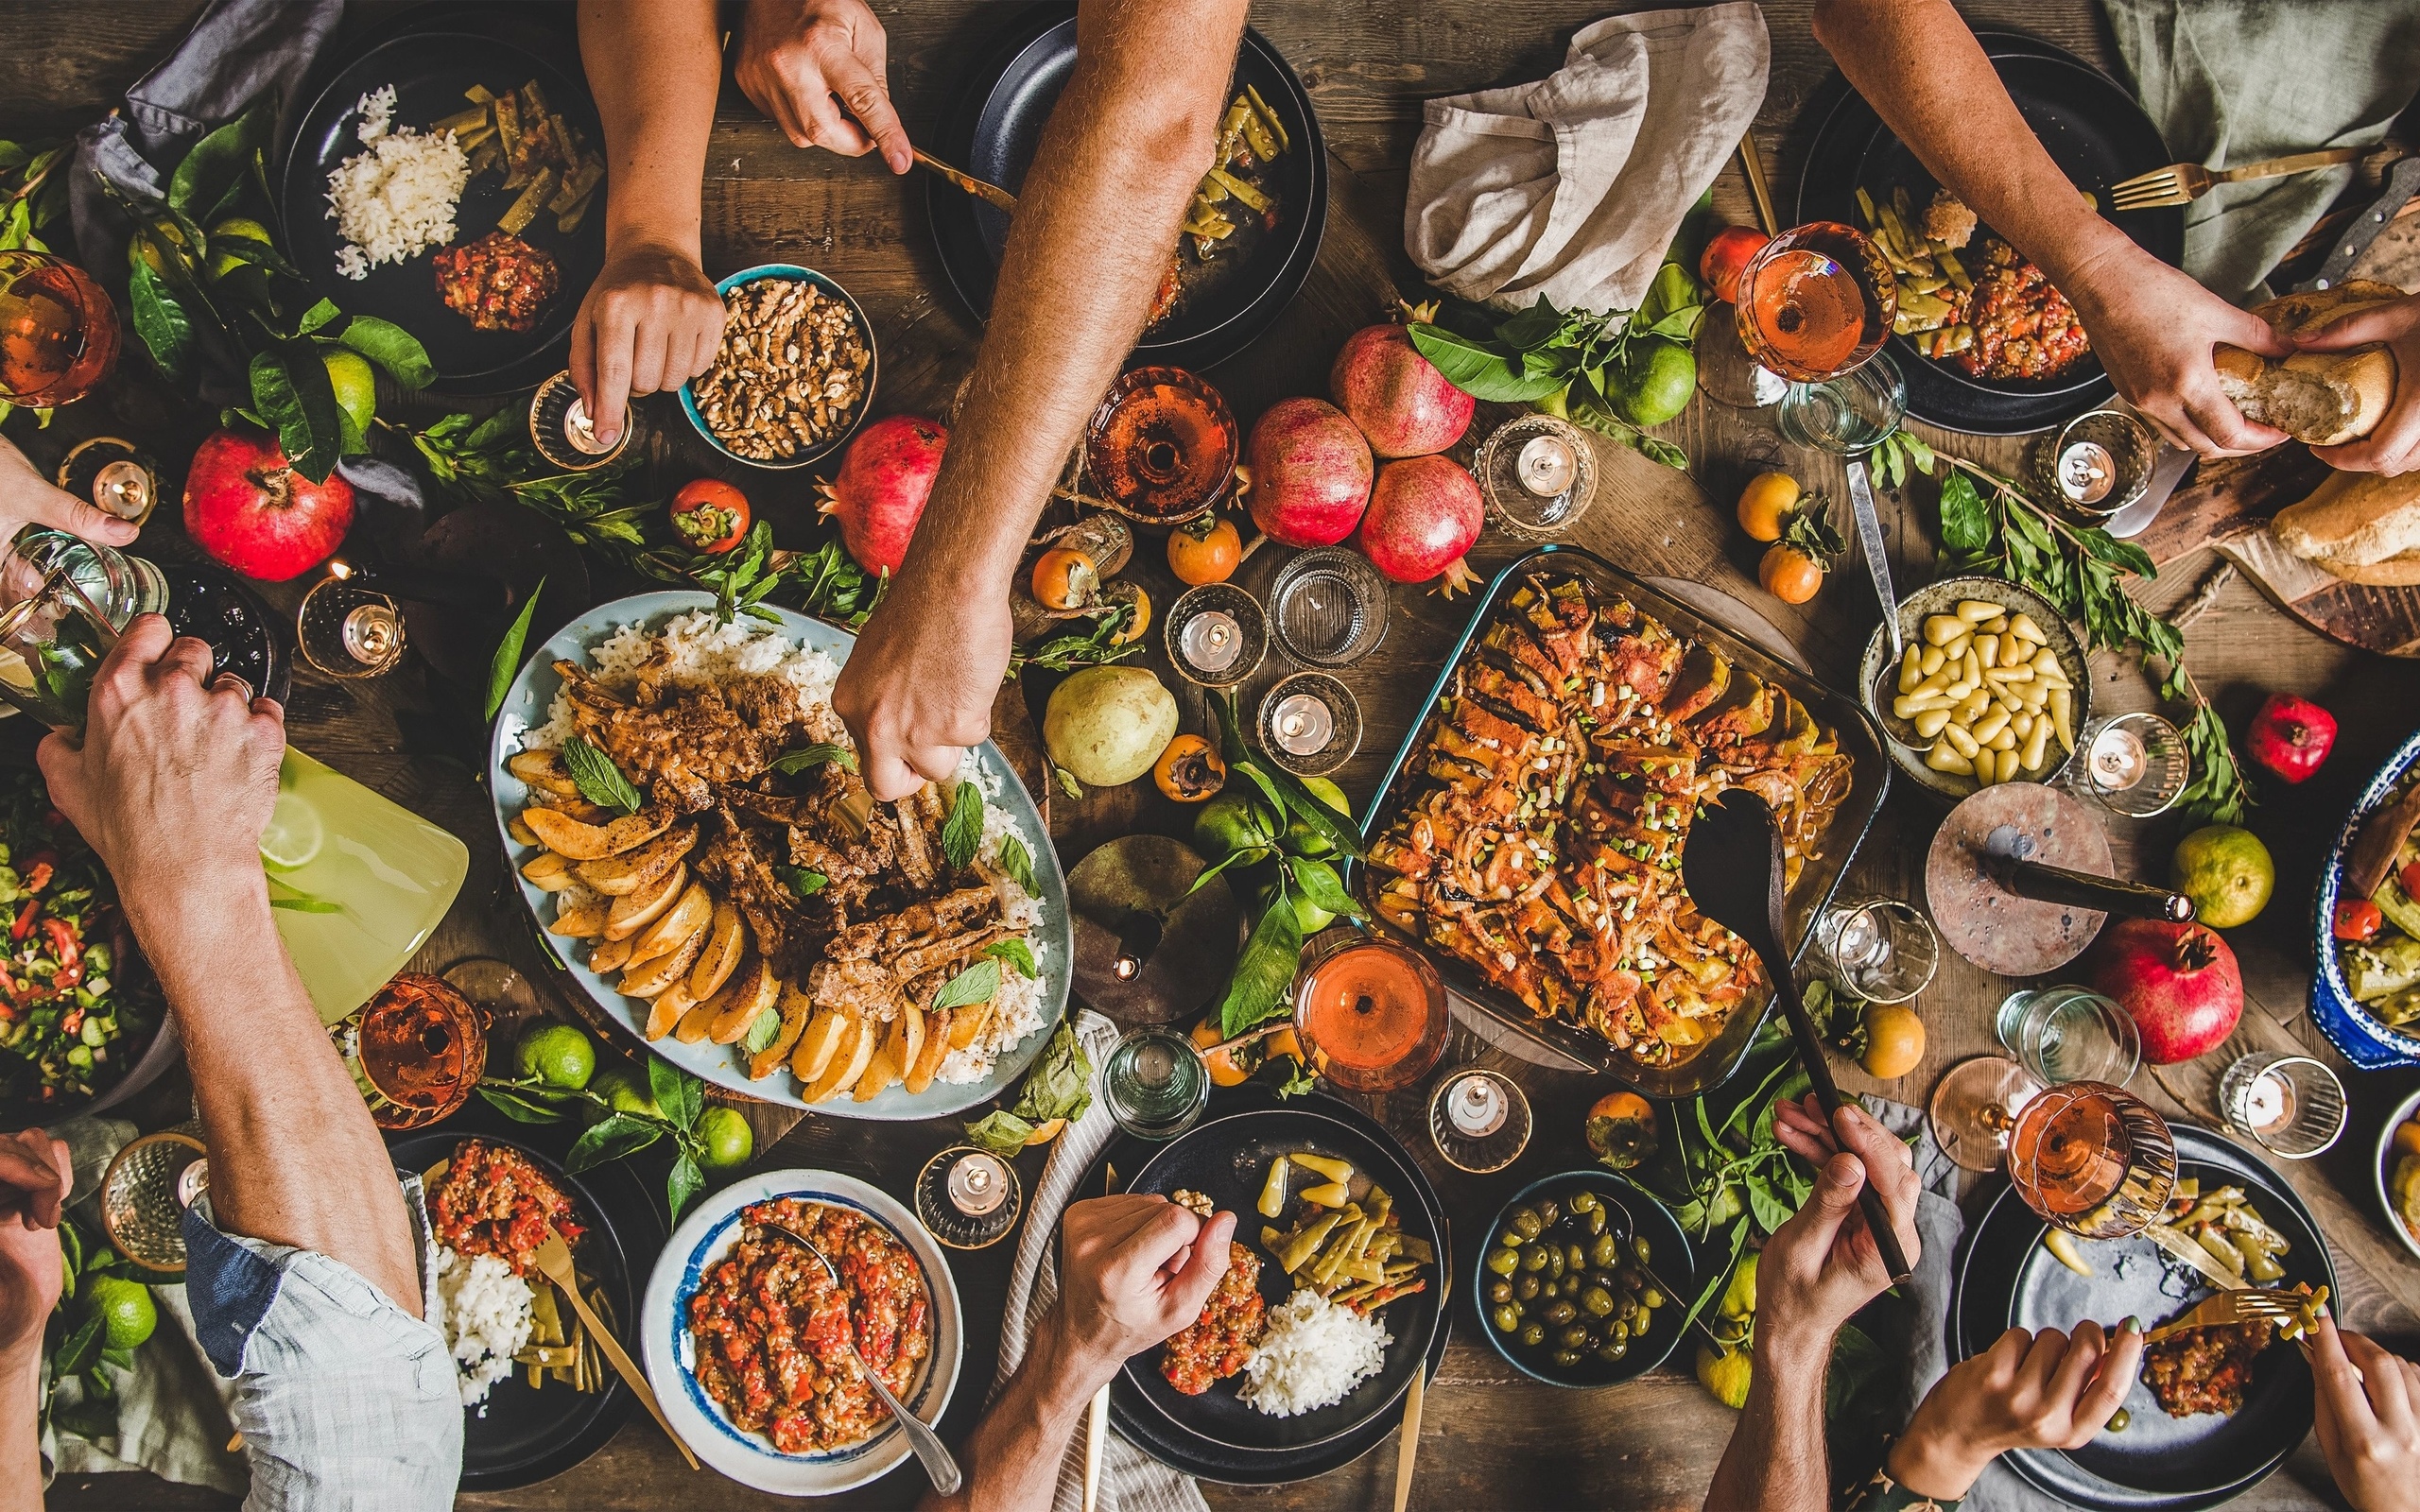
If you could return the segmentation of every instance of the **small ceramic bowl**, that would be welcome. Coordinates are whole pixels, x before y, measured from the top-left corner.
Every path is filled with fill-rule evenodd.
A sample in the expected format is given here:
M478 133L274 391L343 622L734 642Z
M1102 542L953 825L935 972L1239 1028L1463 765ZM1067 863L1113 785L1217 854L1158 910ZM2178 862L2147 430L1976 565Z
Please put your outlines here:
M768 264L734 272L715 284L718 297L748 284L769 279L806 283L841 303L849 311L864 339L871 359L864 372L862 393L847 423L821 441L784 457L766 459L743 455L728 448L709 428L696 398L694 381L683 383L678 392L683 410L700 437L724 455L750 467L783 472L811 465L832 455L846 442L872 409L879 369L879 351L873 328L862 308L840 284L819 271L794 265Z
M2395 1168L2405 1157L2394 1148L2396 1129L2420 1118L2420 1091L2403 1099L2381 1127L2377 1142L2373 1175L2385 1226L2415 1259L2420 1259L2420 1237L2399 1216L2393 1194L2393 1178Z
M1897 606L1902 644L1922 646L1925 619L1952 613L1960 600L1985 600L2033 618L2072 685L2071 729L2080 738L2091 716L2091 682L2086 656L2072 628L2048 601L2031 591L1996 577L1972 576L1940 579L1904 597ZM1955 802L1978 790L1974 779L1927 766L1924 756L1933 742L1919 735L1910 722L1893 714L1890 696L1877 691L1895 688L1895 668L1891 666L1879 625L1868 643L1859 666L1858 698L1883 730L1893 765L1918 784ZM2053 783L2073 759L2053 737L2047 749L2053 754L2041 769L2021 774L2018 781Z
M1501 1208L1489 1226L1473 1265L1471 1291L1488 1342L1508 1364L1535 1380L1564 1387L1592 1388L1619 1383L1648 1373L1663 1364L1681 1341L1681 1319L1695 1293L1676 1290L1699 1285L1693 1249L1679 1223L1660 1201L1623 1177L1600 1168L1585 1167L1549 1176L1529 1184ZM1499 1304L1490 1296L1490 1285L1533 1274L1521 1267L1510 1279L1496 1274L1486 1263L1514 1212L1550 1195L1559 1198L1582 1187L1598 1196L1613 1220L1607 1229L1623 1237L1645 1236L1652 1255L1646 1268L1651 1283L1667 1293L1662 1305L1643 1314L1651 1320L1645 1332L1632 1339L1626 1354L1608 1362L1592 1354L1571 1367L1557 1367L1544 1352L1518 1347L1495 1327L1492 1314ZM1635 1268L1627 1253L1616 1268ZM1533 1247L1534 1240L1514 1248Z

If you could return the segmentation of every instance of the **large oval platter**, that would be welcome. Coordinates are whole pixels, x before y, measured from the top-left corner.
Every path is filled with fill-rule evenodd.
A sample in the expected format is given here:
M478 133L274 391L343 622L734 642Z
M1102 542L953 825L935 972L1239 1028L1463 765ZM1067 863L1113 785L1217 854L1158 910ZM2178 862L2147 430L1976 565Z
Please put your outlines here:
M987 741L976 754L992 789L986 801L1001 808L1029 854L1043 918L1029 939L1041 971L1038 1023L1015 1044L1002 1051L987 1075L967 1084L936 1080L919 1096L895 1084L868 1102L856 1102L846 1093L809 1106L786 1067L760 1080L749 1079L740 1049L703 1040L691 1045L670 1035L651 1042L652 1051L714 1085L752 1097L837 1116L882 1120L918 1120L954 1113L990 1100L1012 1085L1038 1055L1064 1008L1071 982L1072 931L1064 883L1043 819L1013 768L995 745ZM531 655L509 691L491 735L489 775L498 833L526 902L542 927L555 916L550 896L519 876L518 868L538 852L514 841L505 826L527 803L527 788L505 765L529 730L544 724L562 680L553 664L560 659L591 666L590 650L625 626L641 625L653 631L679 614L713 609L713 595L691 591L665 591L635 595L599 606L573 621ZM542 936L570 975L607 1016L637 1036L645 1023L646 1000L624 996L584 965L585 944ZM855 636L803 615L776 608L779 634L844 663L854 647Z

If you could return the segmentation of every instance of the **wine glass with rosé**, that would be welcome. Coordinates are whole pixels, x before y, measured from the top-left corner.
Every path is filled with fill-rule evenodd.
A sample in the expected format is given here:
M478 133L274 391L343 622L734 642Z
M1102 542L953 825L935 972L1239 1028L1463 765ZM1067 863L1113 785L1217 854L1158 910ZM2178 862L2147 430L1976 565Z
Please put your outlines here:
M110 375L120 349L121 329L108 295L80 268L55 255L20 249L0 250L0 403L35 407L60 406L84 397Z
M2054 1227L2085 1238L2109 1239L2138 1233L2164 1211L2176 1178L2176 1153L2171 1133L2158 1112L2122 1088L2104 1082L2078 1081L2048 1088L2026 1102L2008 1136L2007 1160L2012 1181L2027 1205Z

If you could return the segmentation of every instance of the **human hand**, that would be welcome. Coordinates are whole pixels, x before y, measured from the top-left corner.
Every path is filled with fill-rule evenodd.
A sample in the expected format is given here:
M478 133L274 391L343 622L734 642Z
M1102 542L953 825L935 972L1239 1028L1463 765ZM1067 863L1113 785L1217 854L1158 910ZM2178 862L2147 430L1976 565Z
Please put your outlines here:
M891 591L873 612L837 682L831 701L855 738L864 781L876 799L893 800L915 791L925 781L951 782L964 750L988 737L991 711L1011 660L1012 625L1005 592L950 594L950 601L933 605L898 578Z
M817 146L845 156L860 156L877 147L893 173L907 173L913 163L908 138L890 101L886 79L887 38L883 28L863 0L751 0L745 13L735 77L741 90L800 146Z
M2181 270L2170 267L2120 235L2059 284L2085 325L2093 348L2119 392L2171 442L2207 456L2238 455L2266 449L2287 440L2284 431L2247 420L2221 389L2213 351L2221 342L2277 358L2291 350L2264 320L2221 300Z
M54 804L95 849L114 877L130 917L156 908L173 912L226 883L258 887L262 874L257 844L276 800L284 741L282 710L230 674L212 679L210 648L199 639L173 639L164 618L144 614L130 624L95 675L83 731L54 730L36 752Z
M2123 1402L2140 1367L2145 1337L2137 1320L2128 1318L2112 1339L2096 1322L2082 1322L2071 1336L2050 1328L2036 1333L2012 1327L1985 1352L1954 1366L1927 1393L1889 1457L1889 1472L1903 1487L1937 1501L1962 1498L1994 1457L2014 1449L2077 1449L2091 1441Z
M2294 341L2298 351L2334 352L2373 343L2385 343L2395 360L2397 379L2393 399L2379 424L2365 438L2335 447L2313 447L2313 455L2339 470L2396 475L2420 467L2420 296L2411 297L2355 312Z
M1206 1221L1162 1196L1128 1193L1070 1204L1063 1226L1061 1297L1053 1318L1067 1367L1093 1385L1111 1379L1128 1357L1161 1343L1197 1319L1227 1267L1236 1215L1221 1211Z
M115 546L130 545L138 532L134 523L109 514L89 503L50 485L13 444L0 437L0 545L11 541L24 526L34 524L63 530L90 541Z
M1758 1269L1759 1347L1804 1345L1828 1350L1830 1339L1854 1313L1894 1282L1858 1205L1865 1182L1873 1180L1910 1265L1922 1251L1914 1221L1919 1184L1908 1146L1853 1102L1845 1103L1827 1125L1817 1097L1810 1093L1802 1104L1776 1101L1774 1133L1786 1147L1819 1169L1806 1204L1766 1241Z
M31 1344L38 1346L63 1285L61 1252L57 1229L72 1180L67 1146L37 1128L0 1138L0 1355L11 1355Z
M2316 1431L2323 1453L2340 1490L2359 1512L2412 1512L2420 1507L2420 1367L2386 1350L2358 1332L2341 1332L2324 1310L2312 1333L2309 1356L2314 1378Z
M606 262L583 301L573 328L570 370L600 442L609 444L622 436L628 396L674 388L712 368L721 340L725 315L723 304L693 255L665 241L640 241L610 248Z

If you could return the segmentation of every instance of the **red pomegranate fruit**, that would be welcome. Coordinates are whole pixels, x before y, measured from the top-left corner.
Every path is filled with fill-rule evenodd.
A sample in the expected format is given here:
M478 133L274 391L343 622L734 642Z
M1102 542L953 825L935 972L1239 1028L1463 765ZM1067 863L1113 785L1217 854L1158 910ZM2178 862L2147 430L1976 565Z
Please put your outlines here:
M1461 558L1480 534L1485 513L1478 487L1467 470L1443 456L1429 455L1392 460L1380 470L1356 543L1387 578L1403 583L1422 583L1443 575L1443 593L1470 588L1477 580Z
M1364 328L1347 338L1331 368L1331 397L1362 432L1377 458L1388 459L1437 454L1455 444L1470 427L1476 399L1456 387L1415 348L1402 324L1385 323Z
M870 422L848 445L838 476L817 485L821 512L838 520L846 550L861 568L873 573L897 573L934 483L947 444L948 431L940 421L900 414Z
M2139 1029L2145 1061L2154 1065L2173 1064L2202 1055L2224 1041L2238 1023L2244 1001L2238 961L2226 942L2205 925L2131 919L2108 925L2094 947L2093 988L2123 1005Z
M1370 446L1350 419L1336 407L1316 398L1290 398L1270 406L1253 425L1247 441L1248 499L1253 521L1266 537L1295 548L1327 546L1346 539L1360 521L1372 490L1374 465Z
M188 466L182 503L184 525L191 540L215 560L246 576L268 581L289 580L328 559L339 546L355 517L354 490L341 475L332 473L323 483L314 483L291 468L275 436L249 429L220 429L203 441Z

